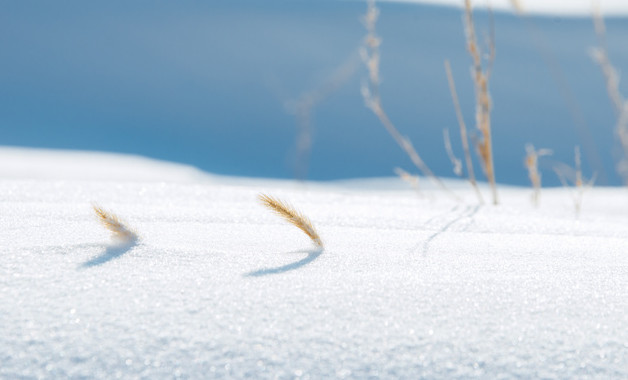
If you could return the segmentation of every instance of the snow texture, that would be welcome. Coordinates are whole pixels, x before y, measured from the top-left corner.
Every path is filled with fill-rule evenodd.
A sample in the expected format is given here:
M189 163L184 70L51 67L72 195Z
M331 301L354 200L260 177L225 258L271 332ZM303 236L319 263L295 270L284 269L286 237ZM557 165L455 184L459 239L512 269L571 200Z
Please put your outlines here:
M523 12L542 15L580 16L589 17L597 6L605 14L618 16L621 15L625 16L628 15L628 3L623 0L571 0L567 1L527 0L472 0L473 7L490 7L496 10L517 13L516 4ZM464 0L383 0L385 1L415 3L439 5L456 6L460 7L464 5Z
M447 182L465 201L456 202L429 187L422 198L397 179L298 184L287 181L236 179L207 175L187 167L125 156L2 149L0 158L0 378L411 378L628 378L628 263L627 248L628 200L624 189L596 188L585 193L582 215L576 220L567 188L543 189L540 209L532 209L527 188L500 187L503 206L478 206L466 183ZM260 191L288 200L312 219L327 247L317 252L305 235L264 209L255 198ZM136 244L112 247L108 232L100 226L90 207L94 201L123 218L142 237Z

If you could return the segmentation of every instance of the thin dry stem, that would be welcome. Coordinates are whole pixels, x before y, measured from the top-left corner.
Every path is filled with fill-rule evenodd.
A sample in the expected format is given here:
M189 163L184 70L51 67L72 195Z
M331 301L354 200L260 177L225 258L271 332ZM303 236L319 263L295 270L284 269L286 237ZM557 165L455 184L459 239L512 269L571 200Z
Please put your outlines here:
M619 89L620 76L617 69L612 64L608 55L608 51L606 41L606 29L604 21L598 6L596 7L593 16L594 27L598 39L599 47L591 49L591 53L592 57L600 66L605 79L608 95L618 118L624 106L625 100Z
M290 223L304 232L313 242L318 247L323 248L323 242L309 219L288 203L271 196L264 194L259 194L258 197L262 204L270 209Z
M125 225L123 221L116 215L106 211L97 205L93 205L93 209L95 212L98 219L102 225L112 233L112 238L121 242L131 242L137 240L138 238L137 234L131 229Z
M315 107L336 91L350 79L356 71L358 66L358 58L355 53L338 67L335 70L319 87L304 93L296 100L288 103L287 108L295 115L298 129L296 147L295 175L298 179L303 180L307 178L313 141L313 120L312 115L314 111Z
M484 202L483 198L476 181L468 140L466 124L462 114L456 89L454 80L449 61L446 59L444 63L450 90L460 130L460 132L468 174L468 178L477 195L479 201L482 205Z
M451 143L449 132L447 128L443 128L443 136L446 152L449 158L452 163L454 173L458 176L462 176L462 161L455 156Z
M431 170L416 151L409 139L401 134L389 118L382 105L379 88L380 82L379 70L380 56L379 47L381 43L381 39L376 35L376 24L379 13L374 0L367 1L367 12L363 19L367 34L361 54L369 73L369 83L362 86L362 94L365 100L366 105L378 118L384 127L400 147L409 157L413 163L422 173L433 181L442 189L446 191L455 198L458 199Z
M578 139L582 145L584 155L588 160L591 165L600 175L601 180L606 177L603 165L589 125L573 89L565 75L560 63L557 58L554 48L549 46L547 38L543 34L533 17L528 17L523 6L524 1L510 1L525 25L526 30L541 58L545 63L553 80L572 119Z
M591 56L599 65L604 76L607 92L614 109L616 117L616 122L615 131L619 139L623 154L616 166L618 172L624 181L625 185L628 185L628 102L621 93L619 89L620 77L618 70L613 65L610 60L606 43L606 31L604 21L598 6L593 13L593 18L595 29L599 43L598 47L591 49Z
M526 152L525 165L528 171L528 175L530 180L533 187L532 203L535 207L539 206L540 199L541 181L541 174L538 169L538 161L539 157L549 155L551 154L551 151L547 149L536 150L532 144L526 144Z
M491 40L489 44L490 54L486 70L484 67L480 47L478 46L470 0L465 0L465 25L468 51L473 61L472 76L475 88L476 104L476 127L480 131L481 137L476 143L476 149L483 165L483 168L491 188L493 201L494 205L499 203L496 185L492 147L491 124L491 100L488 88L490 75L490 69L495 56L494 42ZM491 39L494 38L491 31Z
M577 145L574 150L574 156L576 171L576 178L575 183L576 191L576 195L574 199L574 203L576 211L576 215L579 216L581 210L582 200L584 192L584 184L582 175L581 164L580 150Z
M582 174L581 163L581 155L579 146L574 147L574 152L575 170L567 165L562 164L562 168L555 167L554 170L562 184L566 187L571 189L572 188L569 184L566 173L568 171L573 172L573 188L571 194L574 205L575 213L576 217L579 217L581 211L584 194L587 189L592 187L595 181L595 175L589 180L586 182Z
M395 174L400 177L403 181L407 183L421 196L423 195L420 188L419 181L419 177L415 175L413 175L404 170L400 168L396 167L394 170Z

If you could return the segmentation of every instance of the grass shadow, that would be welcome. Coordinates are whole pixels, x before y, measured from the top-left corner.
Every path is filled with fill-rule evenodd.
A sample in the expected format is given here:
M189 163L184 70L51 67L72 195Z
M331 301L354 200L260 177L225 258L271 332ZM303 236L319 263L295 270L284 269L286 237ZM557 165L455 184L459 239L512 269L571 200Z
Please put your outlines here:
M468 206L459 214L431 235L423 242L423 246L422 253L427 254L429 250L431 244L434 239L448 231L453 225L458 223L465 219L469 219L470 220L469 224L465 227L463 231L467 231L471 224L475 223L474 217L478 212L481 208L483 206L479 204L475 206ZM414 251L418 248L419 244L412 250ZM457 209L457 207L452 210L452 211Z
M102 254L81 264L80 268L84 269L99 266L119 257L123 255L138 245L138 240L136 239L127 242L123 242L115 245L108 246Z
M322 254L323 250L322 248L315 248L317 249L306 250L294 252L292 253L307 253L306 257L298 261L285 265L277 267L260 269L252 272L250 272L244 275L246 277L259 277L263 276L283 273L294 270L298 269L312 262L318 258Z

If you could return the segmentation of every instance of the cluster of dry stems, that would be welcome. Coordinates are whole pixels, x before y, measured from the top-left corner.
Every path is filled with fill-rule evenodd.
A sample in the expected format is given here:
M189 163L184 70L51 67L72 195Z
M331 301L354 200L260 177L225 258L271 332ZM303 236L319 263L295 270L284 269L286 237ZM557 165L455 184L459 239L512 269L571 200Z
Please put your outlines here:
M362 58L367 68L369 76L368 84L363 84L362 91L366 106L376 115L384 127L400 147L408 156L412 162L423 174L431 179L441 188L456 198L440 179L431 170L417 152L412 143L407 137L403 136L389 118L383 107L379 90L380 82L379 70L380 62L380 56L379 47L382 41L376 32L376 25L379 13L374 0L367 1L367 11L363 19L367 34L364 41L364 47L361 51Z
M495 57L495 49L493 23L491 13L490 33L487 44L488 54L484 54L478 43L474 22L471 0L464 0L464 27L468 52L472 60L472 77L475 95L475 124L479 135L474 141L476 150L490 187L493 204L499 204L495 174L492 140L491 109L492 105L489 87L492 67ZM367 33L362 54L369 76L368 84L362 85L362 93L367 106L378 118L385 128L421 172L435 181L444 189L444 184L438 179L421 158L408 138L402 135L391 121L383 108L379 91L380 79L379 71L381 38L376 34L376 24L379 14L374 0L368 0L364 23ZM608 92L616 111L617 121L616 131L623 149L624 154L618 166L618 170L628 183L628 102L619 91L619 76L608 58L604 42L604 24L600 15L596 14L594 19L601 46L591 52L593 57L600 65L605 76ZM460 106L450 64L446 59L445 68L450 90L459 126L468 178L480 202L484 202L476 180L468 140L468 134ZM536 206L539 202L541 183L541 175L538 169L538 158L552 153L547 149L536 150L530 145L525 147L527 152L525 163L534 191L532 199ZM574 186L577 190L576 210L579 212L584 185L582 179L579 148L575 148L576 164ZM447 154L454 166L454 172L458 175L462 175L462 161L456 158L451 147L449 132L444 129L444 140ZM418 189L418 178L396 168L397 174ZM523 15L523 8L518 0L510 0L518 14ZM564 176L559 174L559 178L565 183Z
M476 126L480 136L476 142L476 149L491 188L493 204L498 204L498 197L496 185L492 148L491 121L491 103L489 89L489 82L492 64L495 54L492 31L489 46L490 53L488 59L484 60L477 41L470 0L465 0L465 27L468 50L473 62L472 77L475 88L476 106ZM383 107L379 91L380 79L379 71L381 38L376 34L376 23L379 15L379 11L374 0L368 0L367 5L367 11L363 19L367 34L364 41L364 47L362 54L369 76L368 84L362 85L362 93L367 106L378 118L384 127L409 157L422 174L430 178L442 188L447 189L444 184L429 168L417 152L409 139L401 134L389 118ZM449 63L445 62L448 79L457 117L459 122L469 180L477 194L479 202L483 203L483 199L475 178L470 153L466 128L461 112ZM458 174L462 172L462 163L456 159L451 148L448 132L445 132L445 145L448 154L454 165L454 171Z
M619 84L620 78L618 70L612 64L609 57L605 39L606 34L604 21L598 7L594 13L593 18L595 29L599 42L599 46L591 49L591 55L600 67L604 77L608 95L615 111L616 119L615 131L622 149L622 155L618 162L616 167L617 171L623 179L625 185L628 185L628 101L621 93L619 89Z
M481 50L478 46L470 0L465 0L465 28L468 51L473 61L472 72L476 102L476 126L481 136L476 142L476 149L491 188L493 204L498 204L492 149L491 122L491 100L488 88L492 65L495 56L494 41L492 33L488 44L490 52L487 59L483 60ZM432 179L443 189L448 190L441 180L435 176L416 151L409 139L401 134L390 120L382 105L379 90L380 81L379 72L381 39L377 36L375 27L379 13L374 0L369 0L364 22L367 31L362 56L369 73L369 81L361 89L367 106L378 118L389 133L421 172ZM618 165L618 170L628 185L628 102L619 91L619 73L609 60L605 42L605 25L598 11L594 16L595 29L601 45L590 52L600 66L605 79L608 94L614 107L617 118L616 131L623 150L623 156ZM343 69L325 88L302 95L295 110L301 128L299 148L308 156L311 143L310 113L314 105L352 73L354 68ZM323 248L323 242L310 220L288 203L266 194L260 194L259 199L262 204L305 233L317 247ZM450 65L446 59L445 68L450 90L459 125L468 176L481 204L483 199L475 178L468 141L466 125L461 110ZM138 238L138 234L114 214L94 204L93 209L98 219L105 228L111 232L114 239L122 243L135 242ZM538 169L538 158L552 153L549 149L536 150L533 145L527 144L525 164L534 190L532 198L534 206L538 206L541 186L541 175ZM582 175L580 151L578 146L575 151L575 177L572 182L574 190L572 194L576 215L580 213L584 191L593 184L593 178L586 183ZM453 155L449 133L445 129L444 136L446 150L454 166L454 173L462 175L462 162ZM396 167L395 172L419 191L418 177ZM564 186L569 187L569 183L564 172L554 168ZM513 5L522 13L519 2L512 0Z

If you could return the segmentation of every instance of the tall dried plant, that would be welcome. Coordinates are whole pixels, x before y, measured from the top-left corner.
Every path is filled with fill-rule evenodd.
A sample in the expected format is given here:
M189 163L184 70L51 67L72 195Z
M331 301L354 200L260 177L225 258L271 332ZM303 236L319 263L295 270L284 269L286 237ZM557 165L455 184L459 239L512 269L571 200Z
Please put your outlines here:
M539 157L548 155L552 154L552 151L547 149L542 149L536 150L532 144L527 144L525 147L526 151L525 166L528 171L528 175L532 185L533 189L532 202L535 207L539 206L540 199L541 181L541 174L538 169L538 163Z
M590 52L592 57L599 65L604 76L607 92L614 109L616 117L616 122L615 131L622 149L622 156L619 160L616 166L617 171L623 179L625 185L628 185L628 102L621 93L619 89L620 76L618 71L611 62L608 54L608 50L606 42L606 30L604 21L598 6L594 11L593 18L596 34L598 38L599 46L592 48Z
M554 170L562 184L566 187L572 189L571 192L572 199L574 206L576 217L579 217L581 211L584 194L586 189L592 187L595 181L595 175L589 180L585 180L582 173L580 148L577 145L574 149L574 153L575 169L567 165L563 164L559 167L555 167ZM568 177L572 177L571 181L568 180ZM571 182L572 186L568 183Z
M379 47L382 41L376 32L376 24L379 14L379 10L375 5L375 0L367 0L367 11L363 19L367 34L364 41L364 47L361 51L362 57L369 74L368 84L363 84L361 89L366 105L378 118L384 127L402 149L409 157L413 163L422 173L433 181L442 189L446 191L455 198L457 198L432 171L423 160L417 152L409 139L401 134L389 118L382 105L379 88L380 84L379 66L380 64L380 54Z
M477 184L476 180L468 141L466 124L463 117L461 110L454 80L449 61L446 59L444 63L447 76L450 91L460 130L460 135L461 137L465 160L467 168L468 178L477 195L479 202L483 205L484 200Z
M465 15L464 20L468 51L473 61L472 72L472 77L475 89L476 107L476 126L480 133L480 137L476 143L476 149L481 160L484 171L491 188L493 204L499 203L495 177L494 164L492 148L491 119L491 100L489 90L489 81L493 62L495 57L494 38L491 25L491 37L489 43L489 55L485 62L482 58L482 52L477 42L477 38L474 25L472 8L470 0L465 0Z

